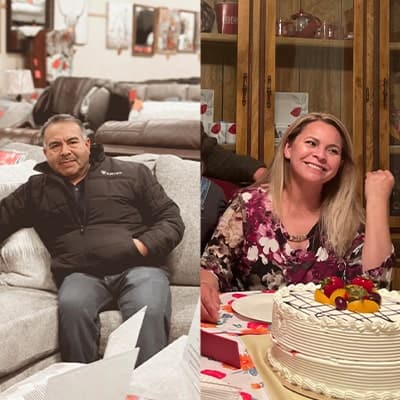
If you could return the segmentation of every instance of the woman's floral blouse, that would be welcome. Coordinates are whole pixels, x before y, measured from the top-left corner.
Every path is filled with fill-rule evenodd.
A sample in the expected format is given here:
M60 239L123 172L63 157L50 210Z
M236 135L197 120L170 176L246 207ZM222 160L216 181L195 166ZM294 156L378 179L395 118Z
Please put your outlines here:
M267 186L246 188L236 196L220 219L217 227L202 256L201 263L202 267L211 270L218 276L221 291L264 289L277 289L282 286L292 283L318 282L325 277L336 275L349 281L354 277L362 274L361 256L364 239L364 234L361 229L355 237L351 248L343 259L339 260L333 251L326 243L325 238L319 233L318 224L314 226L308 235L309 241L307 250L293 249L287 239L288 235L283 225L272 216L272 203L267 190ZM394 253L383 264L365 274L377 282L379 286L388 286L394 261Z

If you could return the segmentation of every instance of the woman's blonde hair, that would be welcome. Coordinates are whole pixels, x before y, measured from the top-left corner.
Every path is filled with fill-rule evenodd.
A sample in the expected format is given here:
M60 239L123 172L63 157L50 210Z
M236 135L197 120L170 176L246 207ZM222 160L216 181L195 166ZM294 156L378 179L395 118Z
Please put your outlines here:
M336 128L342 137L341 165L335 177L324 184L321 196L321 207L320 230L323 236L327 238L327 245L331 247L339 257L343 257L350 247L358 229L364 221L364 212L357 193L357 172L353 157L352 141L349 132L340 120L331 114L323 113L309 113L298 118L291 124L283 136L277 149L269 171L268 181L275 215L280 218L282 211L283 190L287 187L289 176L289 161L284 155L284 150L287 143L291 144L307 125L316 121L322 121Z

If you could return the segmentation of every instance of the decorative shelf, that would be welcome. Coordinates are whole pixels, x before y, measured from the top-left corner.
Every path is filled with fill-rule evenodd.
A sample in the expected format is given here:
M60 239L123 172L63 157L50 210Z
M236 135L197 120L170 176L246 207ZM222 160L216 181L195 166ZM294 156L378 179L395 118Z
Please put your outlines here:
M234 152L236 151L236 144L221 144L222 147L227 150Z
M276 44L279 46L283 45L292 46L317 47L342 48L353 48L353 39L322 39L312 38L290 37L286 37L276 36ZM208 33L202 32L201 35L201 41L204 42L231 43L237 43L237 35L230 34ZM393 43L390 45L398 45L397 49L400 49L400 43Z
M391 145L389 146L390 152L390 154L400 154L400 145Z
M281 45L295 46L312 47L340 48L353 48L353 39L327 39L313 38L291 37L284 37L278 36L280 37L276 37L276 44L280 46Z
M205 32L201 33L201 41L204 42L211 42L230 43L236 43L237 41L237 35L229 34L209 33L203 33Z
M390 45L389 43L390 50L400 50L400 42L390 42Z

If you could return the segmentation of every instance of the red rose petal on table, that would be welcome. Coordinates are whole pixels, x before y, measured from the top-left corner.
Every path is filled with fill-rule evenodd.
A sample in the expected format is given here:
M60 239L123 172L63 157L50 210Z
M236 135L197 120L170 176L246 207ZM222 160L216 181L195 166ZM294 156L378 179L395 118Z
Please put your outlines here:
M207 369L205 370L200 371L202 374L214 377L214 378L221 379L225 377L226 375L226 374L220 371Z
M241 395L242 400L252 400L252 395L248 393L244 392L240 392L240 397Z
M206 112L207 108L207 104L201 104L201 114L204 114Z
M247 297L247 294L234 293L236 294L232 294L232 297L238 299L236 298Z
M268 328L269 326L269 324L261 322L256 322L252 321L247 323L247 328L252 329L260 329L258 328L263 327Z
M229 127L228 132L232 134L236 134L236 126L237 125L233 124Z
M301 111L301 107L295 107L290 113L292 116L297 117L300 115Z

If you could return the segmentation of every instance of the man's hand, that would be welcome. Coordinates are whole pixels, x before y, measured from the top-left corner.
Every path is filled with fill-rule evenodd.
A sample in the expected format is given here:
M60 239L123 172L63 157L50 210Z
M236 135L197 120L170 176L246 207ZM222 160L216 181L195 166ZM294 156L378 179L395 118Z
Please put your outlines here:
M218 287L218 282L216 276L212 272L202 269L201 268L200 275L201 304L201 320L216 323L218 319L219 313L219 307L220 303Z
M146 246L139 240L135 238L133 238L133 241L140 254L143 256L147 256L148 252L148 250Z
M375 170L377 171L368 172L366 173L365 184L365 197L368 204L369 201L374 202L378 201L386 203L389 199L394 185L394 178L392 174L389 170Z

